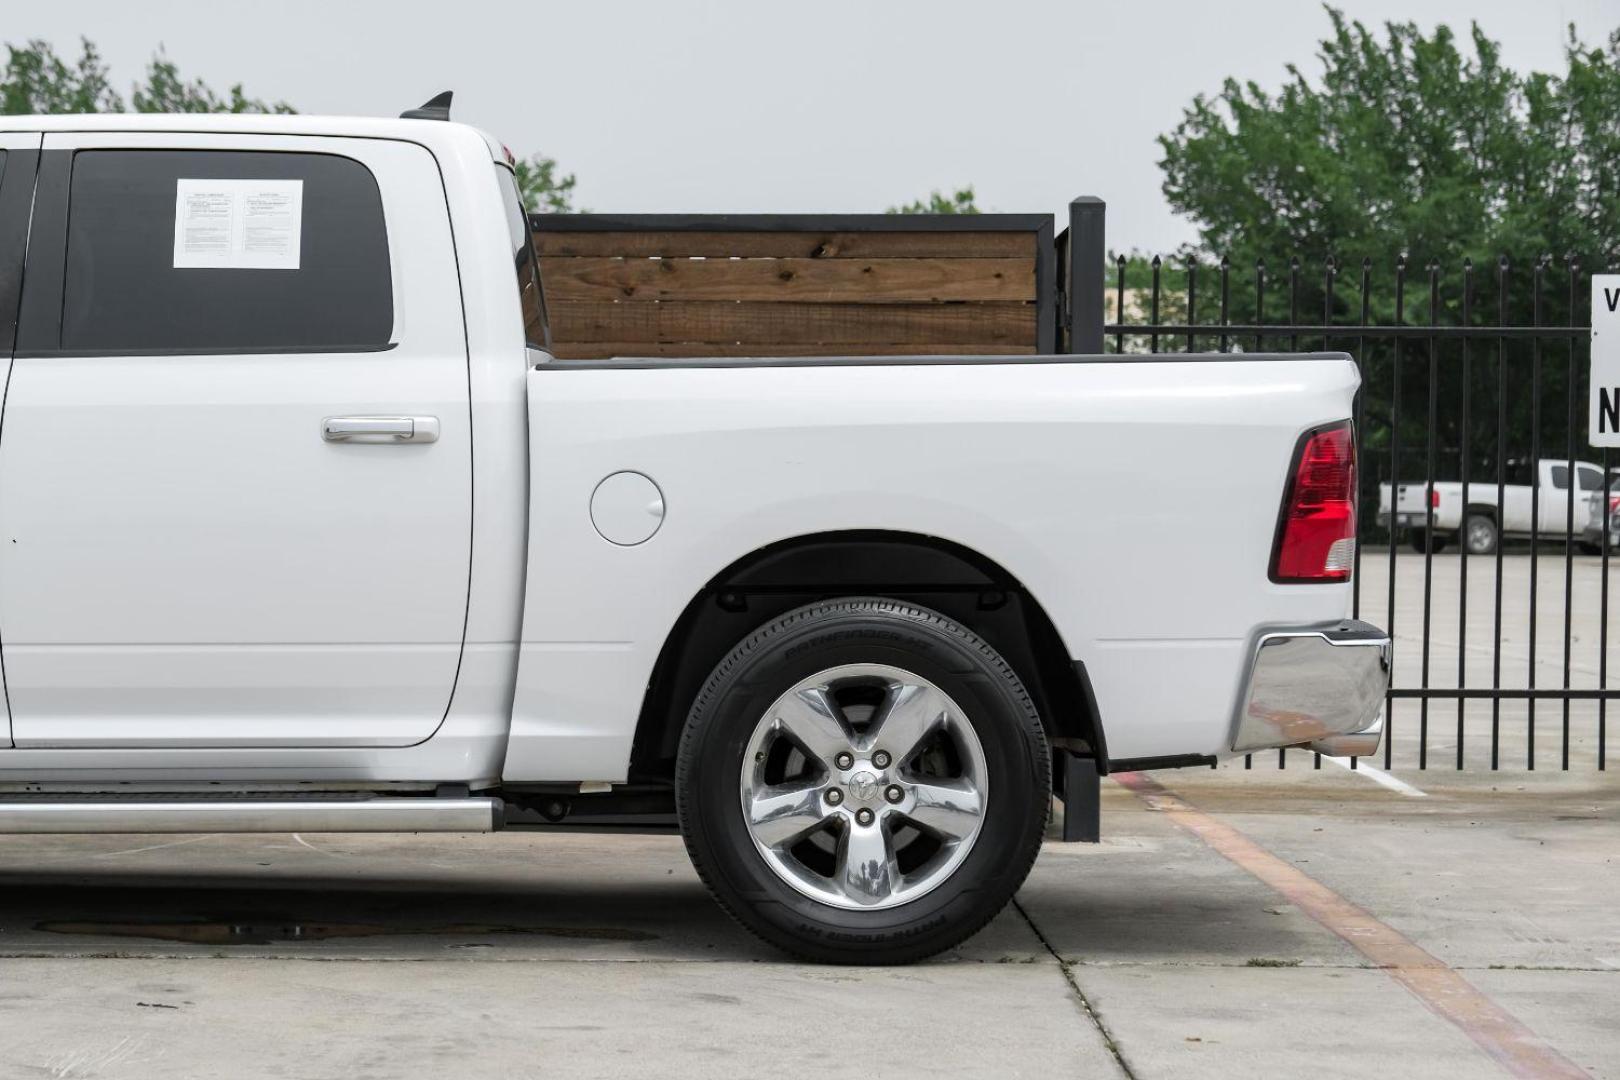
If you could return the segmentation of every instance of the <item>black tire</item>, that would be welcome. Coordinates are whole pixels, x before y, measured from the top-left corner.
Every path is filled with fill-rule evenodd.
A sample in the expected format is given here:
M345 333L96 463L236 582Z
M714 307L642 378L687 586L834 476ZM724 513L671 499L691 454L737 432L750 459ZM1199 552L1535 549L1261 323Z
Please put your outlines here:
M1413 551L1420 553L1429 552L1438 553L1444 551L1449 544L1451 537L1443 534L1432 534L1424 529L1412 529L1409 536L1409 543Z
M1603 553L1603 545L1599 543L1580 541L1578 545L1579 550L1583 553L1590 556L1601 556Z
M817 962L865 964L909 963L937 953L970 937L1001 911L1023 882L1039 850L1050 804L1050 753L1038 715L1019 677L986 642L940 614L908 604L876 598L846 598L819 602L793 611L755 631L716 667L692 706L680 743L676 775L677 812L693 865L723 908L760 938L790 953ZM962 862L936 887L911 901L880 910L853 910L814 900L786 883L756 849L741 807L743 757L756 727L779 697L802 680L841 664L875 664L901 668L930 681L956 701L981 745L989 778L980 832Z
M1499 532L1495 521L1489 516L1482 514L1473 514L1468 516L1464 534L1467 552L1471 555L1490 555L1495 553L1500 541Z

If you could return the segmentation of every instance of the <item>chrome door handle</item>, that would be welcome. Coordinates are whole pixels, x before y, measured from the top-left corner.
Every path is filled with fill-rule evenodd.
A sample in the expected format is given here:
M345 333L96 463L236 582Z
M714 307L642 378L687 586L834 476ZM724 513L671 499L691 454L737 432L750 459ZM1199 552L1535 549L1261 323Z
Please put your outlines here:
M326 418L323 422L322 434L325 442L412 443L430 443L438 440L440 429L438 417L429 416L343 416Z

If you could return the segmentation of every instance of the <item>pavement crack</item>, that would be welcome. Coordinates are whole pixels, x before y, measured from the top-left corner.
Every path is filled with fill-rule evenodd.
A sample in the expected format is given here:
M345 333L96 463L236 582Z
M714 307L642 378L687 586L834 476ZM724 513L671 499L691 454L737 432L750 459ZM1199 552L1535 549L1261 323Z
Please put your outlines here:
M1070 964L1057 951L1015 896L1010 904L1023 919L1042 946L1057 963L1062 976L1069 986L1084 1016L1096 1028L1106 1047L1127 1080L1138 1080L1114 1036L1079 984Z

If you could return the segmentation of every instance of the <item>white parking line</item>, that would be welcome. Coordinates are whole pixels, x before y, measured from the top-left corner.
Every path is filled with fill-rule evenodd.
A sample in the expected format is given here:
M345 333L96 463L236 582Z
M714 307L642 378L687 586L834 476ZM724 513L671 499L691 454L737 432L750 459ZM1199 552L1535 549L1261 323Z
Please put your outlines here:
M1408 797L1427 797L1427 793L1408 783L1374 766L1370 765L1363 759L1358 759L1355 770L1350 768L1350 760L1346 758L1324 756L1323 760L1330 762L1356 774L1363 775L1374 782Z

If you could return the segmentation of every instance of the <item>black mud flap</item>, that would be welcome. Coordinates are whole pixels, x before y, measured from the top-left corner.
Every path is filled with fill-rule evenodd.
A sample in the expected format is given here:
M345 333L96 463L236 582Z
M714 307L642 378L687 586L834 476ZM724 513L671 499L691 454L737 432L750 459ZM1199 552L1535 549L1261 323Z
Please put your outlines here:
M1063 769L1063 794L1065 809L1062 840L1066 842L1100 843L1100 777L1095 758L1083 757L1068 750L1059 750Z

